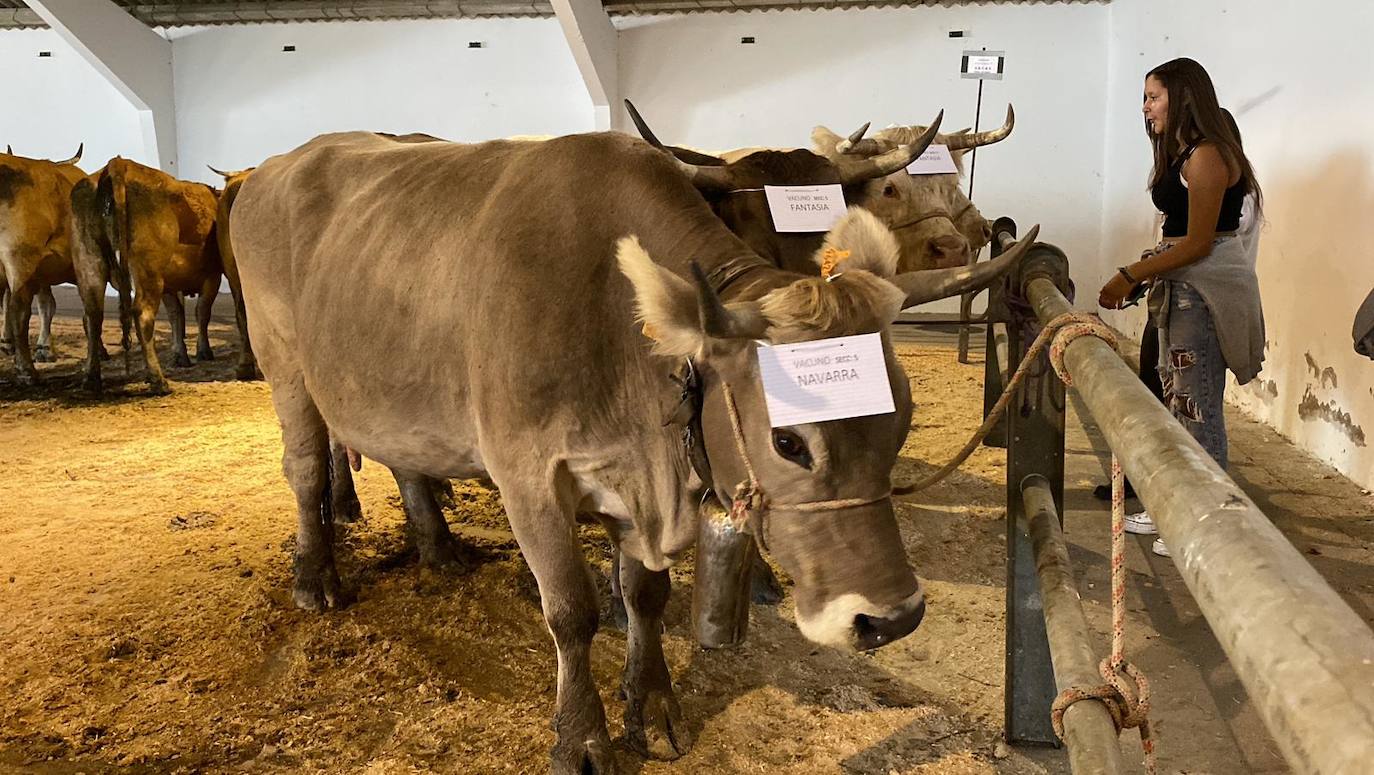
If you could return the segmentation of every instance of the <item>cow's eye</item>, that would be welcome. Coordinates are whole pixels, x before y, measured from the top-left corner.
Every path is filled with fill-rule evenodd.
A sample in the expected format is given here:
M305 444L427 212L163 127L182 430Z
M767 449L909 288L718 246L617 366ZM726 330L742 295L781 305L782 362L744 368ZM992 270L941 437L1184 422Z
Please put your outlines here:
M895 185L890 182L885 184L883 191L883 196L891 198L895 198L897 195L897 191Z
M795 433L785 429L773 429L772 438L774 448L781 456L790 461L809 470L812 466L812 457L802 438Z

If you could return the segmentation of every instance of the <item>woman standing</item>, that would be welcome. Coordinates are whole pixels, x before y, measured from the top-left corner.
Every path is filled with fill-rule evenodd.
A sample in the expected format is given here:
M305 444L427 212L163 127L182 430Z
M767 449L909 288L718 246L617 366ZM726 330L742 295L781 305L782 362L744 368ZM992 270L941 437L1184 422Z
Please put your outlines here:
M1204 68L1193 59L1179 58L1154 68L1145 79L1143 114L1155 161L1149 186L1154 203L1165 216L1162 242L1134 263L1121 267L1100 291L1099 305L1118 310L1136 285L1150 281L1149 312L1158 332L1159 370L1165 402L1172 413L1224 470L1227 465L1227 442L1223 408L1226 368L1244 385L1258 374L1264 355L1264 324L1253 257L1237 234L1245 197L1252 194L1257 208L1262 202L1260 188L1234 125L1219 104L1212 82ZM1154 522L1143 512L1128 516L1126 530L1139 534L1156 534ZM1163 540L1155 540L1154 553L1169 556Z

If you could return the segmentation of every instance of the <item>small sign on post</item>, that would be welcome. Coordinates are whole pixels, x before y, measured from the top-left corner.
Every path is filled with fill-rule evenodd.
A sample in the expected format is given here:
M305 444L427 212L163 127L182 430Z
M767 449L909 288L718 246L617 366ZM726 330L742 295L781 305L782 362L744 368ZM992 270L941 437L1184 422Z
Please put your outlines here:
M1003 76L1005 58L1004 51L966 50L962 52L961 69L961 78L986 80L1001 80Z

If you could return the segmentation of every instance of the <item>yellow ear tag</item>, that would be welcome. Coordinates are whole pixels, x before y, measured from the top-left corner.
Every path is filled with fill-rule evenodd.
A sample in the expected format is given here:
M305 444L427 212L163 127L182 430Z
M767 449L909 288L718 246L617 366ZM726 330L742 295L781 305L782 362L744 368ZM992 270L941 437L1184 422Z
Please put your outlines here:
M840 262L850 257L852 251L838 249L831 247L826 247L822 255L822 262L821 271L822 277L829 279Z
M646 321L643 323L642 330L643 335L655 341L661 341L656 328L650 323Z

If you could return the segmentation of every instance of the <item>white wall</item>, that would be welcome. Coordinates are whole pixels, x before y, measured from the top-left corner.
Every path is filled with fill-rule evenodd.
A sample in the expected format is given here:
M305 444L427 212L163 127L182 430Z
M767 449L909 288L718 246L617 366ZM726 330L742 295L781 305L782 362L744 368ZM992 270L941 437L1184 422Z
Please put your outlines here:
M1139 112L1144 73L1176 56L1192 56L1209 69L1223 104L1235 113L1266 198L1267 227L1261 238L1258 266L1269 344L1264 372L1247 387L1229 387L1227 398L1365 486L1374 487L1374 362L1353 353L1350 334L1354 313L1374 285L1374 256L1365 227L1374 211L1374 58L1366 38L1374 28L1374 5L1360 0L1328 0L1317 15L1310 5L1274 0L1196 2L1192 0L1113 0L1111 14L1107 148L1109 173L1103 219L1102 257L1093 291L1116 266L1129 262L1151 241L1153 207L1144 188L1151 160ZM1110 316L1124 330L1139 331L1140 312Z
M0 128L0 148L9 143L18 155L36 158L69 158L83 141L86 147L80 166L87 171L97 169L115 154L144 161L144 144L137 111L101 75L55 33L46 29L0 30ZM53 56L40 58L39 51L50 51Z
M218 180L204 165L226 169L256 165L269 156L286 152L320 133L361 129L402 133L419 131L458 141L473 141L518 134L564 134L592 130L593 116L587 92L556 20L549 18L279 24L178 29L172 31L181 176L211 182ZM483 41L485 48L468 49L468 41ZM296 45L295 52L283 52L285 45Z
M1000 125L1009 102L1015 106L1018 122L1010 139L979 151L973 196L984 216L1010 215L1024 228L1041 222L1041 238L1062 246L1072 258L1092 256L1098 248L1104 155L1101 135L1108 5L982 5L958 7L928 6L889 9L792 11L622 18L619 42L621 93L633 101L662 141L716 150L759 145L809 147L810 129L819 122L845 135L870 119L876 128L892 123L926 123L943 107L946 127L955 129L974 124L978 82L958 77L961 51L983 47L1006 51L1006 79L984 82L982 128ZM948 38L950 29L971 30L972 37ZM957 311L957 303L947 303L930 309ZM739 38L751 35L758 42L742 46Z

